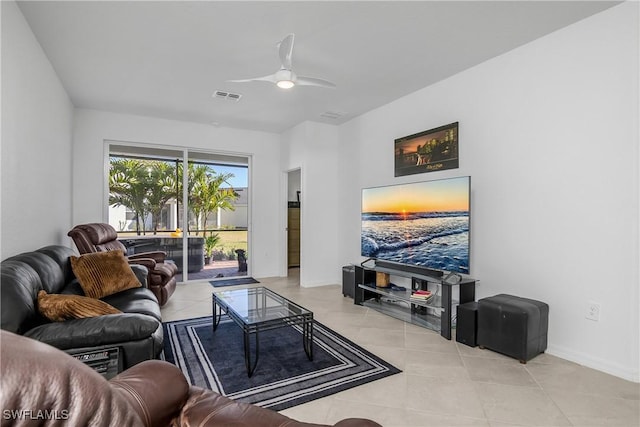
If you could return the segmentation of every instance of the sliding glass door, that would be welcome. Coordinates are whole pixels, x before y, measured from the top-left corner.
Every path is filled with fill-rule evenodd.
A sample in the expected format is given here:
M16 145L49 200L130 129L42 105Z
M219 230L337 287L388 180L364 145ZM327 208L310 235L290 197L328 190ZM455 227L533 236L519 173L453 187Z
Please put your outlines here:
M187 228L190 246L203 242L204 263L203 270L190 274L190 278L218 279L231 276L248 276L248 260L249 190L249 167L247 158L196 151L188 151L188 213Z
M160 250L167 253L167 258L175 262L179 270L178 281L197 280L215 280L231 276L248 276L249 244L248 240L249 210L249 157L176 149L159 148L136 144L109 142L108 147L109 168L108 179L108 222L118 231L119 239L126 245L129 254Z

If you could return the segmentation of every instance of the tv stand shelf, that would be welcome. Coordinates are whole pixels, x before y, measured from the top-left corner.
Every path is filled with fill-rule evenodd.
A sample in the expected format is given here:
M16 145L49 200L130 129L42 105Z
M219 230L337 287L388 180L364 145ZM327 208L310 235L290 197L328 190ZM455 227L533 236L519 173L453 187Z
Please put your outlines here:
M371 308L382 313L407 322L438 331L447 339L451 339L451 316L453 304L462 303L475 301L475 279L464 278L458 283L449 283L443 279L385 267L363 267L355 266L356 285L354 303ZM438 288L434 290L434 296L427 301L417 301L410 298L412 289L396 291L387 288L375 287L375 272L381 272L396 276L411 278L413 288L425 289L430 286ZM459 286L459 301L454 301L452 297L452 290L453 286Z

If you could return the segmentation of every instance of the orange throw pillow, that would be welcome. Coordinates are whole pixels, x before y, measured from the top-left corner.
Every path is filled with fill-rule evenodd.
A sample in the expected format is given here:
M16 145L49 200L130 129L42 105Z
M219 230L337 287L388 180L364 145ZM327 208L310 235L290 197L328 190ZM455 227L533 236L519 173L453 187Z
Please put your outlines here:
M52 321L63 321L71 319L76 319L93 317L110 314L118 314L122 312L114 307L98 299L75 295L47 294L45 290L38 291L38 308L41 314Z
M128 289L141 287L141 285L128 263L122 252L115 250L111 251L85 254L79 257L71 256L71 263L72 269L82 288L86 296L98 299Z

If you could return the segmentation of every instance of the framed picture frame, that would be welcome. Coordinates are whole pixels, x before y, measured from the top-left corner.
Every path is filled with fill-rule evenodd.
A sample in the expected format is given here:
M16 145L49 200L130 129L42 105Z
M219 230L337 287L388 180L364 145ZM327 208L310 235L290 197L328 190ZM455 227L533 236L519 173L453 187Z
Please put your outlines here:
M439 127L396 139L394 145L395 177L458 168L459 162L458 121Z

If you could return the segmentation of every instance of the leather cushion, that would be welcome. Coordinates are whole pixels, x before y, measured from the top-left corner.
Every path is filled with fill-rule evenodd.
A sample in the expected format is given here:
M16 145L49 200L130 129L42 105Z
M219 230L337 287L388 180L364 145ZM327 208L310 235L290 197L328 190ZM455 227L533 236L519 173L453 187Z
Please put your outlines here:
M79 257L71 256L71 262L72 268L86 296L97 299L131 288L141 287L140 283L130 267L123 254L119 251L109 251L107 252L101 252L85 254Z
M75 279L72 271L70 261L70 257L78 254L76 251L68 247L60 245L49 245L39 249L35 252L41 253L46 255L59 265L62 271L65 284Z
M138 288L134 289L131 289L112 295L103 298L102 301L103 301L125 313L135 313L148 315L160 321L161 321L161 317L160 308L157 300L153 292L145 288Z
M132 341L148 339L158 332L162 333L162 326L160 322L152 317L140 314L123 313L123 314L70 320L65 322L53 322L41 325L27 331L24 335L61 349L75 349L107 345L117 343L125 343Z
M78 228L83 230L89 237L89 238L94 245L98 245L106 243L112 241L116 240L118 236L116 230L108 224L100 223L93 223L77 226Z
M132 367L121 373L110 381L113 391L122 393L135 409L141 419L145 420L145 426L170 426L173 419L187 400L189 392L189 386L184 375L180 369L174 365L164 361L156 360L147 360Z
M55 260L43 253L37 252L27 252L9 258L9 259L23 262L33 268L40 278L43 288L49 293L59 293L65 283L65 278L62 270Z
M103 301L92 298L74 295L66 295L48 294L42 289L38 294L38 308L41 314L53 321L64 321L70 319L76 319L94 317L104 315L121 313L121 311Z
M39 314L36 307L37 292L42 289L42 284L40 278L35 270L30 266L22 261L12 260L6 260L1 263L1 274L0 278L1 296L0 301L1 305L0 309L1 319L0 324L1 328L15 333L22 334L31 328L46 321Z
M0 406L3 410L2 425L27 426L39 425L108 427L113 426L137 426L144 425L133 405L120 392L116 392L103 377L88 366L56 349L33 340L2 331L0 349L2 388L0 395ZM6 417L13 411L24 415L17 417Z

